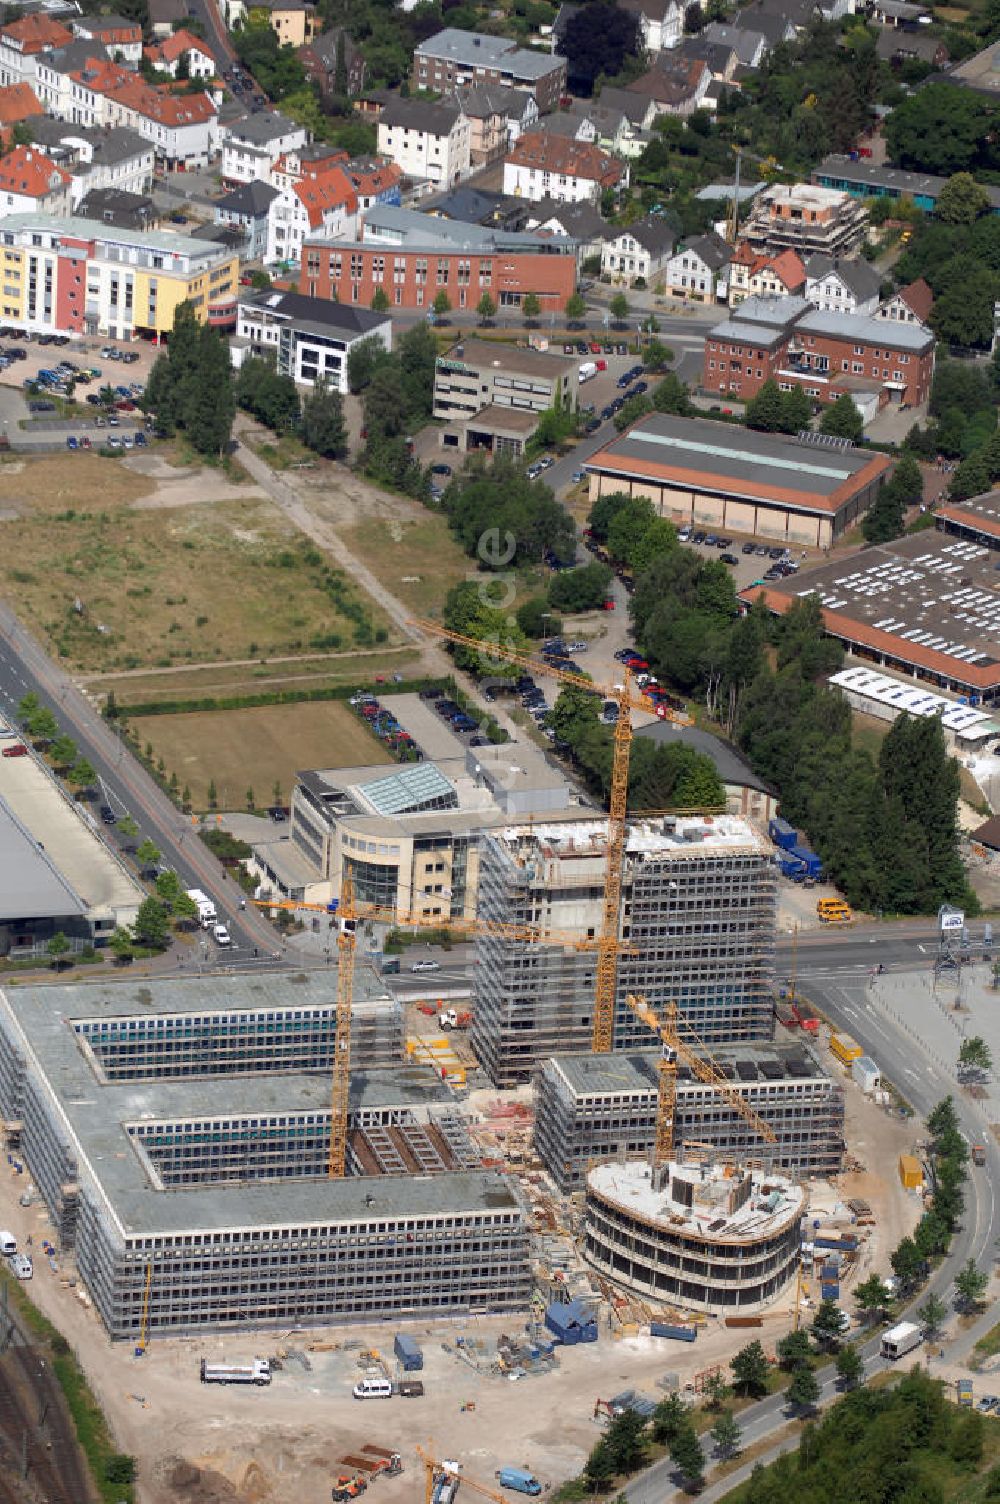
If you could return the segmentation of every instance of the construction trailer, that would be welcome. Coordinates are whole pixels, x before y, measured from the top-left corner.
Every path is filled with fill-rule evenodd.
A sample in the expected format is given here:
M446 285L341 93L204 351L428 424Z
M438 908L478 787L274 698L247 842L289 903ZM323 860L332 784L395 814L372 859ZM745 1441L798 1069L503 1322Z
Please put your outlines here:
M772 1039L774 1026L772 989L776 918L776 877L769 845L746 820L726 814L629 820L623 858L613 1049L644 1047L649 1033L625 1004L628 994L642 995L656 1011L672 999L706 1043ZM591 1050L594 1018L595 958L589 954L523 944L487 931L478 936L471 1041L478 1059L496 1086L507 1087L525 1082L553 1052ZM507 827L484 835L480 861L479 914L482 920L508 924L529 923L585 936L601 932L607 858L607 823L586 818Z
M776 1134L777 1144L765 1145L741 1115L681 1063L677 1070L675 1139L680 1149L705 1143L727 1157L763 1159L773 1167L799 1177L839 1174L845 1150L844 1086L829 1075L803 1036L798 1041L717 1046L712 1050L715 1065L752 1108L758 1110ZM544 1061L536 1083L534 1143L540 1157L562 1192L571 1193L583 1187L589 1166L599 1160L648 1156L655 1139L659 1050L647 1049L597 1055L560 1053Z

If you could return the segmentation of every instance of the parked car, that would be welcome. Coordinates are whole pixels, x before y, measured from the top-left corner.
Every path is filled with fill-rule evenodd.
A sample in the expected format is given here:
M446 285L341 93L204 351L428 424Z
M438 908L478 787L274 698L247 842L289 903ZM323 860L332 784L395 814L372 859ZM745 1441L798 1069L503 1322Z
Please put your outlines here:
M411 973L419 973L436 972L441 970L441 964L436 961L428 959L422 959L412 963L409 969Z

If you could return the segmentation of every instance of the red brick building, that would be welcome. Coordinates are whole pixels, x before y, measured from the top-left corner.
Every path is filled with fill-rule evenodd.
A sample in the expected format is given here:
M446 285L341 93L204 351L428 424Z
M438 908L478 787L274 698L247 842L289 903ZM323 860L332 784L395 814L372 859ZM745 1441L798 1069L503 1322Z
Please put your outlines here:
M754 397L767 380L774 379L784 391L800 385L817 403L833 402L846 391L876 391L879 405L914 406L928 399L934 366L934 336L924 328L866 316L818 311L802 298L750 298L741 303L733 317L710 330L705 342L702 385L705 391L744 400Z
M395 210L373 210L366 218L365 240L356 241L306 240L302 254L300 290L305 294L368 308L377 289L384 289L391 308L430 309L439 293L445 292L453 309L475 308L485 292L499 308L517 308L530 292L538 298L543 315L562 310L576 287L576 260L574 243L564 245L523 234L509 234ZM385 238L377 238L369 233L380 214L392 216ZM410 219L424 222L409 231L396 229L396 220L408 227Z

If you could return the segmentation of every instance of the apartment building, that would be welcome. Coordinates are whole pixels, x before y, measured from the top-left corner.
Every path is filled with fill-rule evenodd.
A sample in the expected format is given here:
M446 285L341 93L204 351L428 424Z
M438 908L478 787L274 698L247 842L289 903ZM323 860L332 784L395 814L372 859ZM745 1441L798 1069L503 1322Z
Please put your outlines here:
M612 235L603 245L601 256L601 271L617 283L632 286L639 284L652 288L663 277L674 250L676 238L671 221L661 215L650 214Z
M308 386L323 385L344 395L348 394L348 363L351 347L361 339L376 338L389 350L392 346L392 325L386 316L295 293L267 289L256 293L246 291L240 296L236 340L233 346L233 361L238 367L246 356L273 358L278 372L289 376L298 384Z
M360 240L340 241L308 238L303 245L301 286L308 294L369 307L377 289L382 287L393 307L430 309L438 292L445 292L454 308L475 308L486 291L500 308L517 309L529 292L538 298L543 314L560 311L576 288L575 242L464 224L384 205L365 214Z
M144 48L144 56L154 69L176 79L183 64L190 79L206 79L214 77L216 73L215 59L209 47L195 35L185 29L181 29L165 39Z
M0 246L3 258L3 321L36 333L75 333L129 339L141 334L167 334L172 328L176 306L190 301L199 319L223 327L235 321L238 257L205 240L155 231L129 231L74 217L63 219L31 212L0 220Z
M265 257L269 264L298 264L305 240L312 237L353 238L357 229L357 198L350 180L342 170L336 168L321 175L303 177L280 191L278 199L268 212Z
M306 146L309 136L306 130L278 112L262 111L224 126L221 135L222 156L221 163L221 176L225 185L232 187L257 180L269 181L273 166L282 155Z
M0 28L0 86L34 82L38 60L51 50L61 48L72 42L73 32L61 22L42 13L30 13L16 20L9 21Z
M664 50L676 48L682 41L684 30L684 5L678 0L621 0L621 7L637 19L640 45L644 52L654 55Z
M299 50L299 58L309 78L325 97L335 96L337 88L338 70L342 65L345 75L348 94L353 96L361 93L365 87L366 71L365 59L344 27L336 27L318 36Z
M836 1175L841 1171L845 1146L844 1087L827 1073L805 1040L794 1043L779 1042L713 1046L712 1059L717 1068L776 1133L777 1143L769 1146L721 1095L699 1080L685 1063L678 1064L674 1140L679 1151L702 1144L742 1162L754 1157L798 1177ZM560 1190L569 1195L581 1188L594 1161L647 1158L654 1146L661 1048L652 1042L649 1049L608 1053L553 1056L544 1062L536 1082L534 1143Z
M148 194L152 186L155 172L155 150L152 144L135 130L127 127L94 128L77 126L44 116L31 120L32 145L39 147L49 159L71 176L70 194L73 211L77 210L83 199L95 191L117 191L142 197Z
M833 257L847 257L858 251L865 237L867 225L867 215L864 205L848 193L811 184L796 183L791 185L773 185L756 199L750 215L743 227L743 236L755 250L774 252L790 248L805 259L810 253L821 252Z
M532 201L551 198L557 201L600 203L603 191L628 187L629 169L624 163L593 144L536 130L523 134L509 151L504 161L502 192Z
M566 88L566 66L564 58L519 47L508 38L484 35L447 27L418 45L414 52L412 81L414 88L446 93L479 83L503 85L532 93L541 113L555 109Z
M236 0L236 4L229 7L231 12L238 7L244 10L246 19L253 25L269 25L278 38L279 45L299 48L311 42L320 31L321 22L315 6L307 0L250 0L249 5L243 0ZM232 28L233 22L231 18L228 23Z
M55 217L67 217L71 211L71 176L34 147L17 146L0 159L0 217L36 211Z
M678 246L675 253L666 261L663 280L667 291L674 295L700 302L726 301L728 291L728 280L732 249L726 241L713 230L704 235L694 237Z
M934 300L933 292L926 280L920 277L915 281L899 289L881 304L876 313L876 317L909 324L918 324L927 327Z
M407 178L432 183L437 188L451 187L471 171L471 126L459 102L453 99L434 103L411 99L393 99L383 110L377 123L378 152L392 161Z
M755 395L766 381L773 379L785 390L798 385L818 403L832 402L857 378L877 392L879 407L891 404L910 408L928 399L934 366L934 335L921 325L816 309L805 298L747 299L732 318L711 328L706 339L702 383L704 390L745 400Z
M628 994L642 995L656 1011L673 998L705 1043L769 1040L774 1030L770 990L776 921L775 871L767 844L742 818L724 815L630 822L623 863L620 933L625 950L618 957L614 1049L630 1049L648 1042L648 1032L624 1001ZM527 1081L553 1052L589 1050L593 1025L596 955L592 952L510 940L486 931L477 940L472 1041L476 1056L495 1085L505 1087ZM588 938L601 932L607 837L606 822L584 819L510 826L485 835L480 850L479 917L508 924L530 924Z
M83 16L73 21L72 25L75 36L100 44L109 58L134 69L138 67L142 56L142 26L136 21L114 14L95 16Z
M836 258L820 252L811 255L805 265L805 296L818 310L874 316L878 309L882 276L873 265L861 258Z
M458 98L470 125L470 161L474 169L500 159L525 131L532 129L539 120L538 106L533 96L523 91L499 85L478 85L464 90Z

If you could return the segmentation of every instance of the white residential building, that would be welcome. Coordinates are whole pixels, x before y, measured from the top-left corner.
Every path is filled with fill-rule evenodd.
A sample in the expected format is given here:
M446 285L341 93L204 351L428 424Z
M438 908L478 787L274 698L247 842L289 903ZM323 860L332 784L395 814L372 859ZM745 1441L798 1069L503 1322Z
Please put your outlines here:
M0 218L36 211L59 218L66 217L71 213L70 175L34 147L17 146L0 160Z
M357 199L350 182L342 171L337 170L322 176L305 178L280 191L268 214L266 257L268 263L299 263L305 238L322 237L354 240L358 230Z
M54 49L61 48L72 41L72 32L60 22L42 13L31 13L0 27L0 86L4 87L21 82L34 83L38 61Z
M733 249L714 231L682 243L666 264L664 281L666 290L674 295L702 302L726 301L728 294L728 273Z
M615 190L628 185L629 175L627 166L595 145L537 130L523 135L507 155L504 165L503 192L536 202L546 198L558 201L599 203L605 189Z
M683 38L685 5L676 0L619 0L620 6L634 16L638 20L640 42L643 50L652 54L677 47Z
M281 155L305 146L309 138L308 131L278 112L262 111L225 126L222 132L222 152L221 175L224 182L233 185L258 181L269 181L273 165Z
M249 356L273 355L277 370L301 384L311 386L321 382L346 396L349 351L354 343L371 336L381 341L387 350L392 349L392 325L389 316L319 298L268 290L240 297L236 339L232 347L233 362L237 367Z
M427 181L438 187L450 187L470 174L471 166L471 125L460 104L453 100L434 103L411 99L393 101L384 108L378 122L378 152L392 160L407 177Z
M90 40L103 46L108 57L133 69L138 68L142 55L142 30L139 22L115 15L88 16L72 20L73 31L77 37Z
M207 44L185 29L181 29L162 41L145 48L145 56L155 69L176 79L183 62L186 66L188 78L205 79L214 77L216 73L215 59Z
M617 233L603 244L601 268L602 273L611 277L613 281L631 286L640 283L650 287L655 285L662 276L673 251L675 236L670 224L662 215L650 215Z
M819 310L873 316L878 310L881 276L869 262L859 258L839 259L822 253L815 253L805 261L805 296Z

